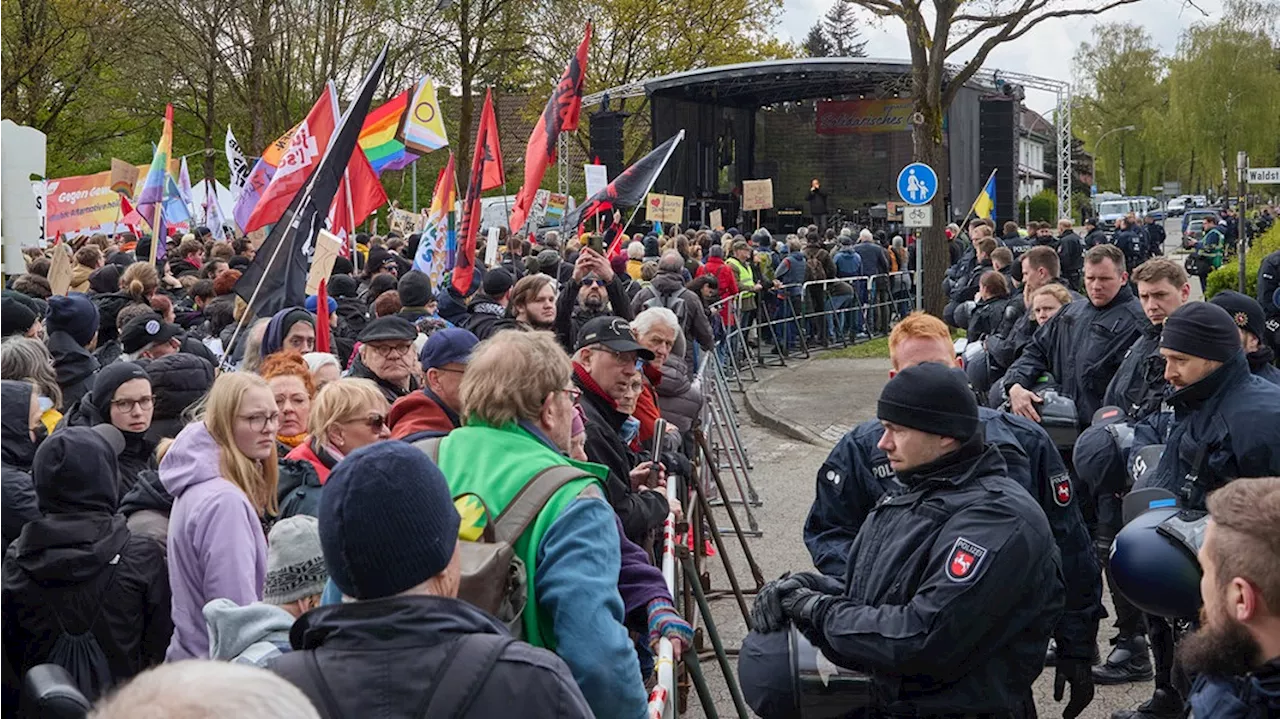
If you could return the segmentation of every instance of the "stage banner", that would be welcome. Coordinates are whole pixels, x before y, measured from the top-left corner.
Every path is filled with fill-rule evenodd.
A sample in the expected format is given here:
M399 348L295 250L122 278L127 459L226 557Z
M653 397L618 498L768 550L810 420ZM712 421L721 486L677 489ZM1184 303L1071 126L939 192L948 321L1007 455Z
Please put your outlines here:
M114 225L119 213L119 195L112 188L112 171L105 171L100 173L49 180L45 185L45 237L55 237L60 233L67 236L105 225Z
M769 209L773 207L772 180L768 179L760 180L743 180L743 202L742 209L746 211Z
M905 98L875 100L818 101L817 105L816 132L821 135L834 135L864 133L886 133L911 131L911 117L914 111L913 100Z

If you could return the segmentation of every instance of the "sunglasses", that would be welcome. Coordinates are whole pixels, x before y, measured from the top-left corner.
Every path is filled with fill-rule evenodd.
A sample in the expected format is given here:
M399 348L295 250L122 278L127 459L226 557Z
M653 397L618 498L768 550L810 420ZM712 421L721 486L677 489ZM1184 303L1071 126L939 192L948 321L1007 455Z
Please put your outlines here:
M367 417L348 420L351 423L360 423L365 425L373 432L377 432L386 426L386 416L382 414L374 414Z
M582 281L582 285L586 287L592 287L596 286L603 287L605 286L605 282L599 279L587 279Z

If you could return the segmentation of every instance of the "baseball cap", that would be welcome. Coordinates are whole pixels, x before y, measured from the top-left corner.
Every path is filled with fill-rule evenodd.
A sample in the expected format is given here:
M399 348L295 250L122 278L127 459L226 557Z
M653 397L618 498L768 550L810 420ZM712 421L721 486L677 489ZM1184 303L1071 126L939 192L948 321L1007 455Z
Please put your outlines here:
M141 350L152 344L164 343L181 333L181 329L178 325L164 322L158 314L151 313L138 316L128 322L120 333L120 341L124 352L132 354Z
M435 332L428 338L419 355L419 359L423 370L438 368L451 363L459 363L464 364L468 361L474 347L479 341L475 335L466 329L458 328L447 328Z
M627 320L617 317L605 316L591 319L580 328L575 351L587 346L599 344L616 352L636 352L640 358L646 361L653 361L655 354L637 342Z

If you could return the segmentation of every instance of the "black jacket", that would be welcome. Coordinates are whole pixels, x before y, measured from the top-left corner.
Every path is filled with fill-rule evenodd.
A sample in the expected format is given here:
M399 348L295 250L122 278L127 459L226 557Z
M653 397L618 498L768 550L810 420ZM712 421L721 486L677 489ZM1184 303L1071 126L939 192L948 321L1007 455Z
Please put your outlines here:
M93 295L91 300L99 310L99 317L98 345L103 346L118 339L117 318L119 311L128 305L140 302L131 295L123 292L116 292L107 294Z
M1164 245L1166 241L1167 235L1165 228L1162 222L1157 221L1143 226L1146 231L1148 244L1148 255L1153 257L1162 255L1164 251Z
M49 335L46 344L53 360L57 381L62 391L64 408L74 407L90 391L94 374L99 368L99 363L88 350L81 346L68 333L57 331Z
M986 337L985 344L988 353L989 365L994 377L1000 376L1020 356L1038 328L1031 313L1026 311L1023 294L1019 294L1013 303L1007 309L1013 310L1007 313L999 331L995 335ZM1073 301L1080 299L1080 295L1069 290ZM1056 278L1050 281L1057 284L1064 284L1061 279Z
M482 341L502 330L519 328L515 319L507 316L505 308L488 296L483 294L477 294L467 308L467 316L466 321L462 326Z
M586 385L578 375L581 370L575 365L574 383L583 391L580 404L584 414L586 433L585 451L589 460L609 467L609 475L605 486L607 498L621 520L627 537L644 547L645 533L662 526L669 510L665 496L661 492L631 490L629 473L638 463L618 433L627 416L617 410L607 398L601 396Z
M318 513L323 486L315 469L309 461L280 458L278 465L278 520L300 514L318 517Z
M156 443L162 438L175 438L186 424L183 415L188 408L207 394L214 380L214 365L200 357L190 353L180 352L155 360L141 360L137 362L147 371L155 398L151 427L147 431L147 437Z
M994 268L989 258L976 263L970 271L969 275L957 282L952 291L950 296L951 302L962 303L974 299L979 288L981 277L984 273Z
M1246 355L1250 370L1253 374L1274 384L1280 385L1280 370L1274 364L1276 353L1268 346L1263 346L1258 350Z
M352 361L350 370L348 374L349 377L369 379L374 382L387 400L390 405L397 399L419 389L417 379L410 376L408 389L392 384L380 378L362 362L357 354Z
M313 703L322 718L359 717L363 719L387 719L423 715L429 695L442 689L438 683L458 656L459 641L478 634L493 637L482 645L488 647L510 636L496 620L462 600L428 596L403 596L320 607L299 618L289 634L294 651L282 655L271 662L270 669L299 687ZM474 693L474 701L460 719L486 717L592 717L592 713L563 660L551 652L514 641L501 650L497 663ZM316 669L328 692L319 689L313 676Z
M1104 231L1095 227L1093 230L1087 233L1084 239L1084 248L1087 250L1099 244L1107 244L1107 235Z
M119 511L120 515L126 518L127 527L133 536L149 538L157 542L163 550L167 545L168 520L171 513L174 499L162 485L157 471L145 471L140 474L139 480L120 502Z
M571 278L561 289L556 308L555 333L560 343L571 355L574 351L579 328L589 320L599 316L617 316L629 321L635 318L631 311L631 299L620 277L615 273L613 280L606 285L608 305L597 311L588 310L577 301L581 283Z
M1280 311L1273 300L1275 292L1280 285L1280 250L1276 250L1264 257L1260 266L1257 281L1257 299L1262 306L1265 314L1268 318Z
M1246 676L1225 678L1201 675L1196 678L1188 701L1194 716L1217 719L1257 719L1280 716L1280 658L1274 658Z
M1074 495L1075 489L1055 445L1041 426L1020 416L980 407L986 444L996 446L1006 463L1008 476L1025 489L1044 510L1061 556L1066 588L1066 609L1054 632L1060 656L1083 659L1092 658L1096 624L1101 614L1101 588L1099 570L1090 537ZM899 494L904 491L883 450L876 447L884 431L878 420L871 420L856 427L837 444L818 472L815 500L804 525L803 538L817 568L825 574L841 578L847 573L850 547L872 509L882 496Z
M1135 488L1150 486L1162 487L1182 496L1181 506L1203 509L1206 494L1236 478L1280 475L1280 387L1250 373L1244 353L1240 353L1200 381L1171 394L1166 401L1168 410L1154 413L1135 426L1132 453L1152 444L1164 444L1165 448L1155 471L1145 475ZM1198 478L1190 493L1182 495L1191 475Z
M1106 390L1103 401L1103 406L1118 406L1132 419L1136 420L1144 418L1151 413L1157 411L1170 389L1169 383L1164 379L1165 361L1159 350L1159 340L1163 325L1148 324L1143 330L1143 334L1130 346Z
M1004 323L1011 304L1015 302L1014 298L1008 296L979 301L971 312L969 324L967 330L967 338L971 341L981 340L987 336L996 333Z
M146 432L126 432L122 430L121 433L125 440L125 447L118 457L119 476L118 499L122 498L138 483L141 472L158 469L154 455L158 440L149 439ZM68 409L59 427L91 427L101 424L110 424L110 417L103 417L92 401L92 392L84 396L78 404Z
M651 305L672 309L680 323L685 341L685 360L688 367L693 370L694 343L708 351L715 343L708 315L702 309L702 303L697 294L685 287L681 273L659 272L651 282L649 287L641 289L631 301L630 310L634 318Z
M1002 381L1006 390L1015 383L1030 390L1044 372L1052 373L1061 392L1075 401L1080 426L1087 426L1102 403L1108 384L1117 371L1125 353L1150 323L1128 287L1123 285L1111 302L1103 307L1096 307L1088 300L1071 302L1060 310L1046 325L1038 329L1022 354L1009 368Z
M41 518L31 472L37 445L30 439L28 410L31 400L32 386L24 381L6 380L0 383L0 481L3 491L3 504L0 516L0 529L5 550L16 539L27 522Z
M108 662L113 682L122 682L146 668L162 662L173 630L170 614L170 589L163 547L148 538L131 536L124 518L115 513L117 505L115 472L101 470L112 461L106 443L88 444L82 453L64 459L64 473L68 463L81 462L71 476L51 478L40 496L41 506L50 511L46 516L28 523L7 551L3 565L3 648L6 663L20 676L33 666L45 662L60 635L92 632Z
M1125 228L1114 233L1111 238L1111 242L1121 250L1125 257L1126 268L1131 271L1147 259L1148 251L1145 235L1134 228Z
M336 313L338 317L338 326L335 332L343 336L355 339L365 327L369 320L368 314L369 310L368 305L358 298L350 297L341 297L336 299L337 306Z
M875 243L860 241L853 245L853 249L859 256L862 262L862 272L864 276L882 275L890 272L889 258L886 250Z
M1011 266L1011 273L1014 278L1020 282L1022 281L1021 262L1021 258L1024 254L1035 246L1031 240L1016 233L1014 233L1000 238L1000 244L1011 251L1013 258Z
M1060 557L1043 511L1022 487L1008 477L1006 464L996 446L984 446L981 432L958 450L899 478L902 493L879 500L851 544L843 596L824 598L813 613L813 621L796 625L814 645L838 665L871 673L876 706L886 714L921 715L988 713L1003 715L1017 711L1030 697L1031 684L1043 668L1044 648L1064 608L1064 581Z
M827 193L820 188L811 188L805 197L810 206L810 213L815 216L828 214L827 197Z
M1084 242L1073 230L1069 230L1059 238L1057 251L1060 259L1060 273L1064 276L1073 277L1081 273L1083 266Z

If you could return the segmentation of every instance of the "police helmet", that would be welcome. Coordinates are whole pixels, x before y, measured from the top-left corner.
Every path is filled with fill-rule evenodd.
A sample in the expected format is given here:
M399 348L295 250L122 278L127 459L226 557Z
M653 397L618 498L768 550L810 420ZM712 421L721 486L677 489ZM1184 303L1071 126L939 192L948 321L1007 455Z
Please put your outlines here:
M738 676L744 699L756 715L765 719L830 719L846 716L852 711L869 707L874 703L873 682L868 674L836 665L809 642L792 624L786 631L763 634L750 631L743 641L738 657Z
M972 300L957 304L954 313L955 326L963 328L968 327L972 313L976 305L976 301Z
M1188 618L1197 616L1201 605L1200 582L1202 573L1192 547L1202 540L1204 524L1208 515L1200 512L1185 512L1175 507L1159 506L1139 515L1123 527L1112 544L1109 565L1116 587L1132 604L1145 613L1168 618ZM1152 504L1168 504L1164 500Z

